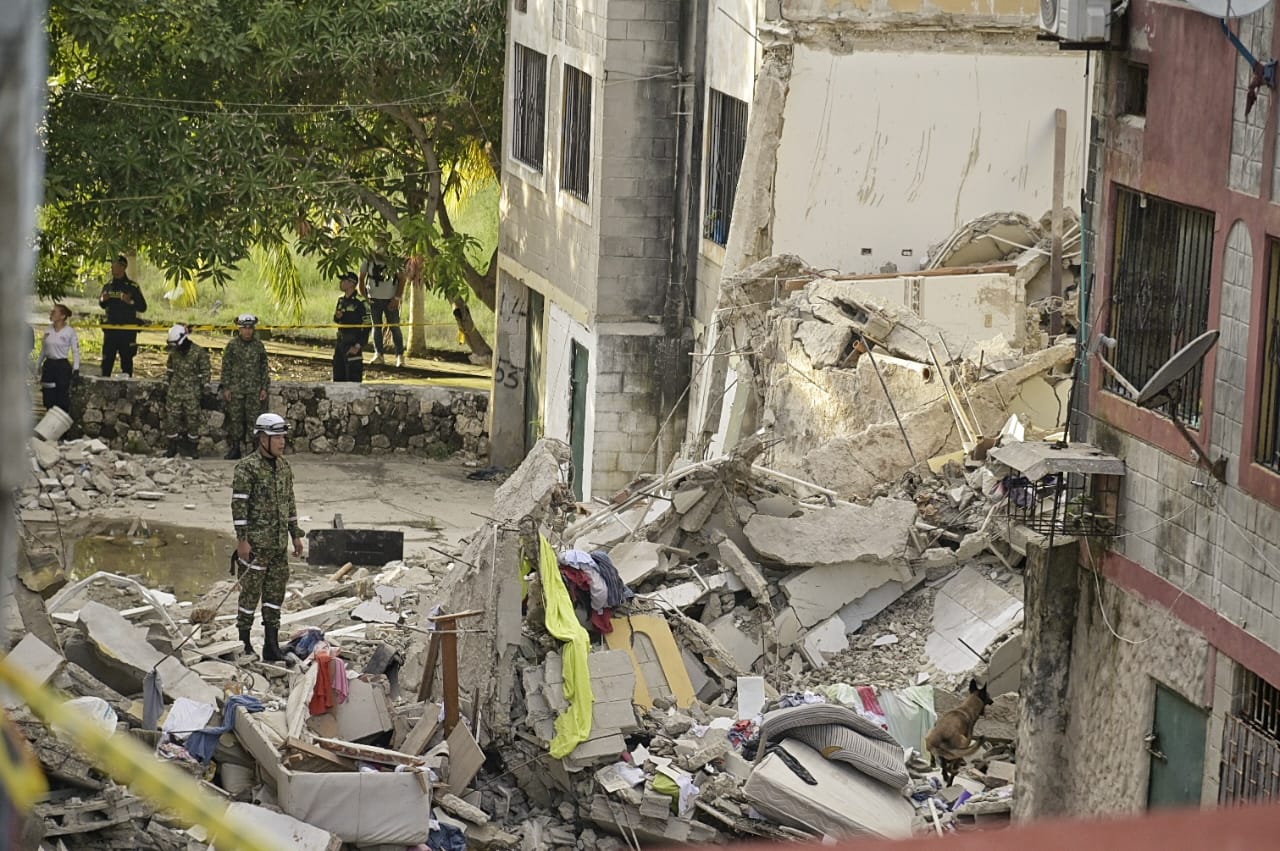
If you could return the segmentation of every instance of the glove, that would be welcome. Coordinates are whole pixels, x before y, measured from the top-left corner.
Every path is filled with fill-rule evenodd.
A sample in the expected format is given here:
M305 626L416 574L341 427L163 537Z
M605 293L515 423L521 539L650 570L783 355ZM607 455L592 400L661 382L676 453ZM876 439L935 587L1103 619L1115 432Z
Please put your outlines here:
M71 379L73 384L77 384L81 383L81 375L79 369L74 369L72 375Z

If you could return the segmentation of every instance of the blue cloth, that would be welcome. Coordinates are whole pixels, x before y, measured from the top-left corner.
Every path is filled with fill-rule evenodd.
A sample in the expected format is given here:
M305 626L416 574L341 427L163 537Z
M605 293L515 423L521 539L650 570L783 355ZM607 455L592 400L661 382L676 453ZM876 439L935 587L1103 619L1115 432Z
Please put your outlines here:
M468 845L465 837L461 830L454 826L441 822L438 826L430 830L428 838L427 845L433 851L467 851Z
M608 589L608 607L615 608L634 598L634 594L623 581L609 555L604 551L598 550L589 553L599 574L604 581Z
M190 734L185 746L188 752L204 765L208 765L214 755L219 740L222 735L233 730L236 710L243 707L249 713L262 712L265 707L260 699L251 695L234 695L227 700L223 710L223 724L219 727L208 727Z
M313 627L308 629L292 641L289 646L300 659L306 659L311 655L316 645L324 639L324 631L318 628Z

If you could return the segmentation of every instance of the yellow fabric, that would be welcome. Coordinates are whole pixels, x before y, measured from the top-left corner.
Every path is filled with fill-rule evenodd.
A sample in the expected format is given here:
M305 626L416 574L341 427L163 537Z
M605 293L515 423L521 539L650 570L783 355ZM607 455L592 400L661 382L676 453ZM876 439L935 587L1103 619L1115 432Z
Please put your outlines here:
M680 795L680 790L679 786L676 782L666 775L659 773L654 776L651 784L653 791L671 797L672 799L671 809L672 813L678 812L678 806Z
M566 756L590 736L594 698L592 690L588 662L590 643L588 633L578 620L568 591L560 574L556 553L546 538L540 535L540 574L545 610L545 626L550 634L564 643L563 656L564 696L570 705L555 721L556 735L550 746L550 756L559 759Z

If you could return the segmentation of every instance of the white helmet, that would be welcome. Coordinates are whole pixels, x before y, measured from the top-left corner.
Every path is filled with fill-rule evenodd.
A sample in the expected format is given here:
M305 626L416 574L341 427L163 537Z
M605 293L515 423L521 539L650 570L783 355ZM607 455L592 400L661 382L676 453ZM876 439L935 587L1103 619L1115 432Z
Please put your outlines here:
M288 432L288 426L284 418L277 414L268 412L258 416L255 422L253 430L255 435L261 434L274 435L286 435Z
M168 330L167 341L170 347L176 347L189 337L189 330L184 324L175 324Z
M236 319L236 324L240 327L247 327L251 328L255 327L258 322L256 315L249 313L240 314Z

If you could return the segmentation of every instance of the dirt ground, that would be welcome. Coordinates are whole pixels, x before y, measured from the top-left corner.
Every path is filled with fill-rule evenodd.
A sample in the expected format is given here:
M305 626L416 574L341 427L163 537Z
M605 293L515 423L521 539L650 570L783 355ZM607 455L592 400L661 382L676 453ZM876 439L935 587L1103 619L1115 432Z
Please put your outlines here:
M340 512L348 528L374 528L404 531L406 556L436 557L429 544L453 553L460 539L485 521L480 515L490 514L495 483L467 479L470 470L460 462L434 461L406 456L324 456L298 454L287 457L293 469L300 522L304 530L331 525L334 514ZM165 523L231 533L230 486L235 462L202 458L193 463L212 477L214 484L196 486L156 503L135 502L93 513L96 518L131 519L138 516L151 523Z

